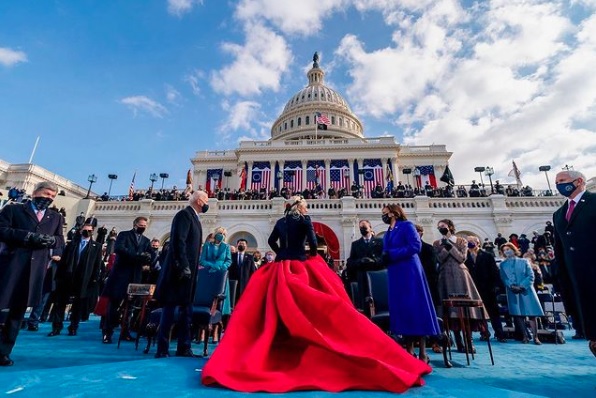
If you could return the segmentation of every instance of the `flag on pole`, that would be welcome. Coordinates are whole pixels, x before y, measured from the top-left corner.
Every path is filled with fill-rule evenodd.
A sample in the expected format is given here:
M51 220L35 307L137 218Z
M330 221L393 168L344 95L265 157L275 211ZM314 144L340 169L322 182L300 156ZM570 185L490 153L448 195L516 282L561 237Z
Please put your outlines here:
M455 185L454 178L450 170L448 164L447 166L446 164L445 169L441 177L440 176L440 181L444 182L445 183L449 186L453 186Z
M331 122L327 116L319 112L316 112L315 122L317 126L317 128L323 130L327 130L327 126L331 125Z
M436 178L434 172L434 166L430 165L425 166L415 166L420 171L419 175L416 175L416 180L419 187L424 187L427 182L434 188L438 187L437 186ZM423 176L425 180L423 182Z
M135 171L129 187L129 199L132 200L134 192L135 180L136 175L136 171Z
M521 172L518 168L515 162L516 161L512 161L513 169L509 172L508 176L510 177L514 177L516 180L516 181L518 188L521 188L523 185L521 179Z

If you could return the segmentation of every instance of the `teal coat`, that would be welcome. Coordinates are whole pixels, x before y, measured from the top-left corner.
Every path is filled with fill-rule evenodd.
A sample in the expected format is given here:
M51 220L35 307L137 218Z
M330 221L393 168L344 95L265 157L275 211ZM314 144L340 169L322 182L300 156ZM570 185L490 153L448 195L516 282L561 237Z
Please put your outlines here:
M210 242L206 242L203 246L199 262L200 266L211 269L214 271L221 270L227 270L230 266L232 262L230 246L222 241L219 245ZM227 280L224 294L227 296L223 303L222 314L227 316L231 311L229 295L229 280Z
M530 264L526 259L518 258L509 258L500 263L500 272L501 278L507 290L508 307L510 315L515 316L545 316L533 285L534 279L534 274ZM523 293L516 294L511 289L512 284L526 288Z

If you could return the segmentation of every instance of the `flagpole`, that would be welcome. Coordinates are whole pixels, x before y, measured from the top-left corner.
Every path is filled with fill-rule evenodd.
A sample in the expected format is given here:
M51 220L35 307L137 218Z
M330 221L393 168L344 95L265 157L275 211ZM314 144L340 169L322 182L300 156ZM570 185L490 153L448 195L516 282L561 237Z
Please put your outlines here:
M315 116L315 140L319 139L318 138L318 123L317 116Z
M35 153L40 139L40 136L37 136L34 146L33 150L32 151L31 156L30 156L28 164L31 164Z

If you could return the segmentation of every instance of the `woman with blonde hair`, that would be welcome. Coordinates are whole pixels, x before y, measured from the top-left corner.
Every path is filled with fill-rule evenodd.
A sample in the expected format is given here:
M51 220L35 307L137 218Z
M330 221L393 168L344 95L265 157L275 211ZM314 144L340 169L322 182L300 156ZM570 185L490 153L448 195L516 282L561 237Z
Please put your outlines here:
M277 221L268 241L277 256L275 262L264 264L253 276L236 307L223 339L203 369L202 383L208 385L218 384L237 391L250 392L262 391L278 393L290 391L317 390L336 392L355 389L403 392L410 387L423 384L422 376L432 370L426 363L413 357L354 307L344 288L341 280L317 253L317 242L312 221L307 214L307 203L302 197L293 197L287 205L285 215ZM366 335L366 345L361 339ZM305 247L308 241L308 255Z
M533 285L534 281L534 273L529 262L525 259L519 258L520 252L514 244L509 242L501 245L500 250L505 259L500 265L500 272L501 278L507 290L507 297L509 313L513 318L514 316L516 332L521 333L523 343L528 343L530 339L525 324L526 317L529 317L530 323L532 330L534 344L539 345L541 344L537 334L537 317L543 317L544 313Z

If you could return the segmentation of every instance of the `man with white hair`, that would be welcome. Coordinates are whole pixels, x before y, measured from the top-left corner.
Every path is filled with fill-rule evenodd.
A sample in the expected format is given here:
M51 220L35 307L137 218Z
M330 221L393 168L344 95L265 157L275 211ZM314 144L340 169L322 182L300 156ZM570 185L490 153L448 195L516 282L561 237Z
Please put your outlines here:
M9 309L7 318L0 334L0 366L12 366L13 362L10 356L16 341L24 315L28 306L35 306L41 301L43 282L50 259L50 249L52 249L52 260L59 261L64 246L63 229L63 216L49 207L59 191L56 183L43 181L35 185L30 201L24 203L7 205L0 212L0 309Z
M566 170L558 173L555 180L557 189L561 195L567 197L566 203L553 214L555 249L555 256L558 266L558 276L566 302L571 301L576 307L576 314L581 320L585 337L589 342L589 348L596 357L596 308L593 304L596 299L594 292L593 284L596 279L596 266L594 262L593 247L596 236L596 195L586 191L586 178L582 173L572 170Z
M196 275L200 256L202 241L202 230L199 215L208 211L208 195L203 191L194 191L189 200L189 206L177 213L174 218L171 226L169 250L161 270L157 286L155 297L163 307L161 317L158 338L158 347L155 358L169 357L169 333L174 320L175 309L179 306L177 330L178 342L175 356L194 357L191 347L190 327L192 312L192 305L196 284Z

